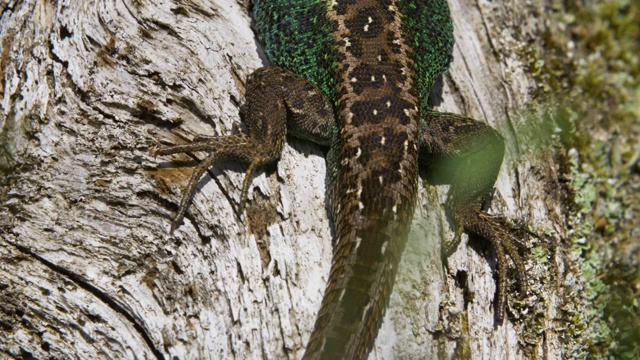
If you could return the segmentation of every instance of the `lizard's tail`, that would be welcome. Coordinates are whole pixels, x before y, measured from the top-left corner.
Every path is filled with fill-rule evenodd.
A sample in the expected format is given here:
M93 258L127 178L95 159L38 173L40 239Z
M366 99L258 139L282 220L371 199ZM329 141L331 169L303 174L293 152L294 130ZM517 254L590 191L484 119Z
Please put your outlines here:
M317 320L303 359L365 359L371 350L384 316L393 286L399 261L405 246L407 235L405 226L399 222L374 216L366 220L369 224L361 229L345 226L337 230L337 242L328 283Z

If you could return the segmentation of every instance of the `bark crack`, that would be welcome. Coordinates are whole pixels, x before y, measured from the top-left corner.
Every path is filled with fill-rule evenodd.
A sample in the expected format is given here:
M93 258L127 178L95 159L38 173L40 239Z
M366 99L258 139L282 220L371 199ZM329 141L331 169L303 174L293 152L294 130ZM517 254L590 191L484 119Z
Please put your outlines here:
M114 299L104 292L91 284L80 275L47 260L32 251L26 246L12 242L6 241L8 244L12 245L24 254L29 256L53 271L69 279L86 291L92 294L113 310L121 315L133 324L134 329L138 332L154 355L156 359L164 360L165 358L162 352L156 347L154 342L147 330L137 320L134 316L117 303Z

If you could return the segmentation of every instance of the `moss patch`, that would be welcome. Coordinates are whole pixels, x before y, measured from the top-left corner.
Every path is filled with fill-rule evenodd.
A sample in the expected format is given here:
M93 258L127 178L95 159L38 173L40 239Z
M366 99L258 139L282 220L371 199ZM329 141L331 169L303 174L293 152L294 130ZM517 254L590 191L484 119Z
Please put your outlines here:
M576 267L567 269L576 279L565 284L573 284L577 288L567 290L563 315L567 328L557 330L564 334L565 356L571 358L608 358L631 359L640 358L640 312L638 300L640 291L640 226L640 141L640 0L585 1L551 2L551 10L546 14L551 20L536 46L523 51L521 57L528 62L530 74L537 80L536 99L547 107L556 125L562 128L562 140L568 151L568 173L574 193L571 206L574 211L570 220L570 253L576 260Z

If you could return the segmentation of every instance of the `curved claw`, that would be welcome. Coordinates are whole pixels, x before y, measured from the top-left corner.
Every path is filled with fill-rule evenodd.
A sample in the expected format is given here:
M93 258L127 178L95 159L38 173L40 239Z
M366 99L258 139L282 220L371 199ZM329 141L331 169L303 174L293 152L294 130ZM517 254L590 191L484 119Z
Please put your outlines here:
M247 198L249 194L249 186L253 177L254 171L261 165L261 161L253 161L249 166L248 170L244 174L244 180L242 183L242 191L240 194L240 203L239 210L240 214L244 213L244 208L247 202Z
M490 242L496 253L497 259L497 273L498 279L496 293L496 318L498 322L502 322L504 318L508 283L507 271L509 258L514 263L518 277L518 284L522 294L527 294L527 282L526 271L523 259L518 250L526 245L514 233L510 228L496 217L485 213L478 209L469 211L458 210L455 217L457 224L456 234L453 241L443 246L442 254L445 266L447 265L446 258L452 254L456 249L460 241L460 236L463 231L481 236Z
M469 216L469 222L466 226L467 230L483 237L491 243L496 252L497 259L498 285L496 295L496 317L499 323L503 321L505 311L508 280L507 273L507 263L509 258L514 263L518 276L518 284L523 295L527 293L527 280L524 262L518 250L526 245L513 234L512 230L496 218L478 210L475 215Z
M213 165L219 158L217 151L207 156L195 169L181 198L178 211L172 220L170 232L172 234L176 228L178 228L184 217L188 208L189 203L195 192L197 184L207 169Z
M462 234L464 230L463 226L457 226L455 232L454 238L450 241L443 240L441 248L441 260L444 266L447 271L449 270L448 258L456 251L461 241Z

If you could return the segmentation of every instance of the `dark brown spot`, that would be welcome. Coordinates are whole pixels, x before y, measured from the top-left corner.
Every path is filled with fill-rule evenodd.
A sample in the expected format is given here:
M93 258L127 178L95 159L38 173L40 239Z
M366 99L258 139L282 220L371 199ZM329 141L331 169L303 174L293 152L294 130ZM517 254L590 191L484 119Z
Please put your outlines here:
M352 124L355 126L363 125L373 123L378 123L382 122L387 115L387 108L383 108L377 107L375 101L358 101L351 105L351 112L353 113ZM376 110L377 114L374 114L374 110Z
M350 38L349 40L351 45L348 49L349 51L354 57L359 58L363 56L363 47L361 41L360 42L358 38Z
M381 18L377 14L376 8L369 7L360 10L356 16L345 21L346 27L354 34L367 38L376 38L384 29L384 24Z
M379 66L372 65L366 64L355 67L351 73L351 77L357 78L357 82L353 83L353 88L355 93L359 95L364 89L373 88L379 88L383 86L384 82L384 68Z

